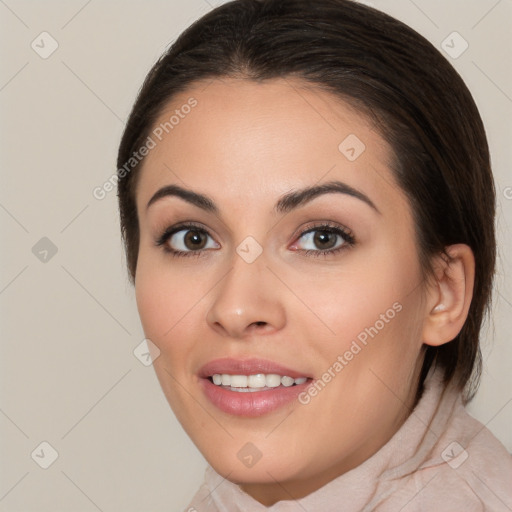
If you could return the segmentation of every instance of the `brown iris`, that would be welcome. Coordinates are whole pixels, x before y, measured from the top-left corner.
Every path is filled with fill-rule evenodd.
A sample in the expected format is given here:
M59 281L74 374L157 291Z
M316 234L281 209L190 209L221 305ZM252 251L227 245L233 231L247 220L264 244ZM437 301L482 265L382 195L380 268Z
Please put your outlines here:
M199 231L189 230L186 234L184 238L184 243L187 249L194 250L199 250L203 249L206 244L207 240L207 235L204 233Z
M336 240L337 234L327 231L316 231L313 240L314 244L320 249L329 249L333 248L336 244Z

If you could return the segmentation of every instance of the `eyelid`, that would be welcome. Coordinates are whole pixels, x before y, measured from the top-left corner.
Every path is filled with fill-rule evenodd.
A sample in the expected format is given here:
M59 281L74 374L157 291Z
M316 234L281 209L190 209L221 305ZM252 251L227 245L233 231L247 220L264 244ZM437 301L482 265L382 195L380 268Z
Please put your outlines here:
M194 221L184 221L172 226L167 228L159 235L155 241L155 246L165 246L166 243L172 236L181 231L195 230L203 233L210 237L216 244L221 245L217 242L216 237L211 234L210 230L203 225ZM174 251L169 248L169 252L173 252L177 253L182 252L198 253L202 251Z
M184 229L190 228L194 228L199 231L203 231L210 234L210 230L200 223L193 221L182 221L174 225L165 227L163 230L159 229L158 231L162 233L160 237L167 235L171 235Z
M321 231L322 229L326 231L331 231L336 233L340 233L347 241L353 244L356 240L354 235L352 231L347 227L341 224L335 222L329 221L316 221L313 223L307 224L306 227L302 226L293 237L294 243L304 235L314 231Z

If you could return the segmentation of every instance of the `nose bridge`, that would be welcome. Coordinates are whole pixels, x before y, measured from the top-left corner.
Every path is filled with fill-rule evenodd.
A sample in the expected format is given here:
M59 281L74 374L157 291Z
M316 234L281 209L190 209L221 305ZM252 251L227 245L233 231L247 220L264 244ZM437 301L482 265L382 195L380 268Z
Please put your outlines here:
M231 262L231 269L221 281L216 288L213 301L207 315L207 321L214 329L237 339L256 329L267 332L282 328L285 322L285 316L284 307L280 300L277 288L268 281L273 276L267 267L267 262L262 250L258 250L253 241L245 240L237 248Z

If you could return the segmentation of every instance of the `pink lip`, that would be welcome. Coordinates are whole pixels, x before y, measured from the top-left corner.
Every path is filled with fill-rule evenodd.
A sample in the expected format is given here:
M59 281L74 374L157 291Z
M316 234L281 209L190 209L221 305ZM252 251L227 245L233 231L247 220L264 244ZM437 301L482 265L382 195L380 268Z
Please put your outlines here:
M255 359L239 360L227 358L215 360L203 366L199 372L202 388L205 395L211 403L224 412L232 415L248 417L257 417L274 411L296 400L298 396L311 382L311 377L305 383L288 387L279 387L264 391L248 392L236 392L216 385L208 379L214 374L251 375L261 373L268 374L272 373L295 378L310 377L306 374L266 360Z

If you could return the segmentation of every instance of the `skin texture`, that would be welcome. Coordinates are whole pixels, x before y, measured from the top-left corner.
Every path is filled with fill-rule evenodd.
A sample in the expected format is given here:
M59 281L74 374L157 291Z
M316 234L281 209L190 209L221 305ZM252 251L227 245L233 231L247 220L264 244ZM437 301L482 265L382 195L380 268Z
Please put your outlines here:
M467 246L450 247L451 262L439 257L433 281L423 282L410 207L389 169L392 151L372 125L360 114L334 96L287 78L259 83L238 79L219 79L207 84L201 83L174 98L160 117L163 122L193 95L199 104L147 155L136 190L141 237L135 284L137 303L145 334L161 351L153 364L165 395L182 426L212 466L265 505L306 495L369 458L392 437L410 413L414 403L424 344L438 345L454 339L466 317L472 292L473 260ZM297 401L255 418L237 417L217 409L202 392L197 371L207 362L223 357L268 359L320 380L364 329L374 325L395 303L401 309L306 406ZM199 256L176 257L154 244L166 228L190 220L209 231L208 246ZM274 204L288 192L338 179L368 196L379 211L357 198L337 193L325 194L285 214L274 212ZM347 228L356 240L334 255L305 254L303 249L318 250L300 234L325 222ZM219 208L215 215L176 197L167 197L145 206L156 191L171 183L209 196ZM250 265L236 253L236 247L249 235L264 249L261 255ZM337 147L352 133L367 147L357 159L351 162ZM245 467L236 454L247 442L253 443L263 456L252 468Z

